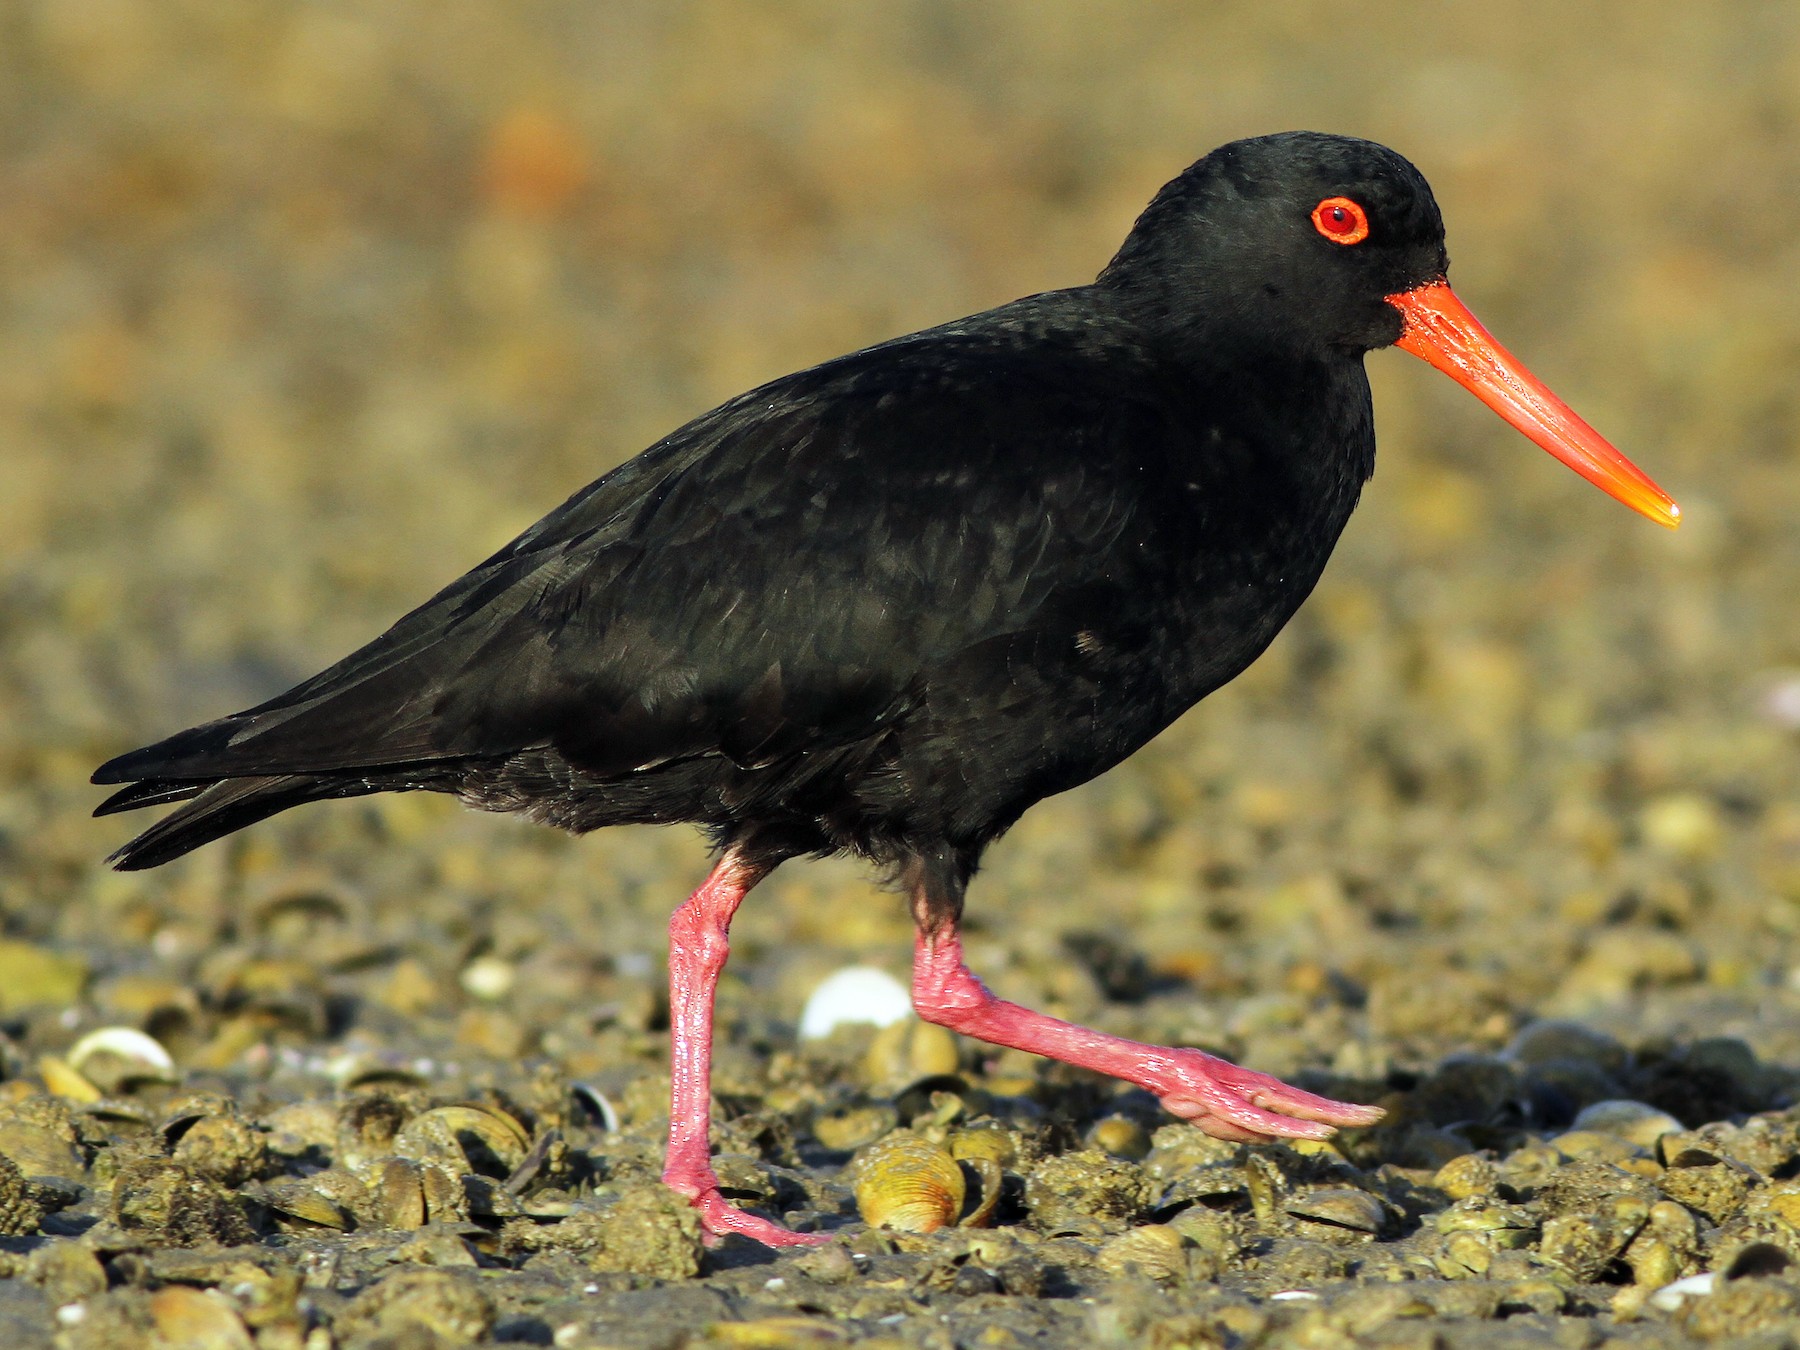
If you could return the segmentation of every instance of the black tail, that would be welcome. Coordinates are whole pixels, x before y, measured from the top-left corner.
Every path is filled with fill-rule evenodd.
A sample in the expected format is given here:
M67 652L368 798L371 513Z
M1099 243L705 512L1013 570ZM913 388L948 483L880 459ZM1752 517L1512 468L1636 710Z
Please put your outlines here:
M97 815L188 799L187 804L164 818L113 853L107 861L120 870L140 870L158 866L211 841L294 806L313 801L365 795L395 788L394 782L304 774L220 779L206 782L149 779L130 785L97 808Z

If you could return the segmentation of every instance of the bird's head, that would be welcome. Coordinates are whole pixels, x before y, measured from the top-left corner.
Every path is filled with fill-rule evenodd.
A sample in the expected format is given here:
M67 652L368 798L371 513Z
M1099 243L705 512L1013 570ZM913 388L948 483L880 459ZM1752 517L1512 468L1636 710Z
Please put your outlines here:
M1158 192L1098 281L1128 299L1135 313L1200 343L1233 348L1251 359L1264 348L1315 357L1398 345L1457 380L1540 446L1613 496L1658 523L1674 527L1681 516L1675 503L1497 343L1449 289L1443 222L1429 185L1410 161L1369 141L1317 133L1293 132L1228 143L1197 162Z

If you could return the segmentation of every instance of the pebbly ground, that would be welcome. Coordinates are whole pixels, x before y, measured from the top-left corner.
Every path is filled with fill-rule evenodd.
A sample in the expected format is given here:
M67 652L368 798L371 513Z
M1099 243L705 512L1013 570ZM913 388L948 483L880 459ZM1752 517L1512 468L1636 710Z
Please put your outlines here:
M1779 1346L1800 1337L1800 694L1796 242L1800 24L1788 8L1393 6L1348 28L1336 9L1146 5L1129 25L1078 4L352 6L14 3L0 14L0 1153L0 1323L17 1346L626 1345ZM1444 204L1459 291L1509 346L1682 500L1688 524L1668 536L1597 495L1415 361L1374 356L1382 466L1321 589L1260 665L1117 772L1036 810L994 850L971 898L971 962L1004 995L1133 1036L1195 1044L1390 1110L1385 1124L1313 1151L1219 1147L1167 1122L1143 1094L911 1027L796 1038L808 994L845 965L906 972L905 906L847 863L791 865L744 908L721 1001L720 1166L742 1201L843 1236L816 1252L776 1256L734 1241L709 1252L655 1184L666 1083L662 924L706 864L685 831L617 831L581 842L417 797L307 809L148 875L101 868L129 823L91 820L90 768L111 753L266 696L362 640L610 464L758 378L1021 293L1090 277L1162 180L1228 137L1297 125L1372 134L1417 160ZM953 1223L933 1233L870 1230L861 1212L914 1200Z

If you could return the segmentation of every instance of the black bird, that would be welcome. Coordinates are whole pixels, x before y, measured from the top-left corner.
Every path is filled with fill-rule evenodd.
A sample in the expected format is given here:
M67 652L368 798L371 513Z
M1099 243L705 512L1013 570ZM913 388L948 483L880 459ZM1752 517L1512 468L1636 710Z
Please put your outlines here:
M709 833L718 863L671 921L672 1103L665 1181L695 1202L707 1227L777 1245L816 1240L727 1205L708 1161L711 1009L732 915L748 890L787 858L849 851L901 878L918 925L913 997L920 1016L981 1039L1063 1059L1148 1087L1171 1112L1224 1139L1321 1137L1381 1113L1311 1095L1191 1049L1150 1047L1069 1025L994 998L964 966L957 932L966 887L986 847L1034 803L1113 767L1258 656L1312 589L1374 466L1373 416L1363 354L1396 343L1452 375L1577 471L1650 518L1675 526L1675 504L1498 347L1448 289L1442 220L1428 185L1412 164L1383 146L1333 135L1291 133L1225 144L1162 188L1094 284L1036 295L778 378L699 417L589 486L359 651L276 699L109 761L93 780L125 785L98 813L186 802L112 856L120 869L148 868L302 802L425 789L580 832L624 822L692 822Z

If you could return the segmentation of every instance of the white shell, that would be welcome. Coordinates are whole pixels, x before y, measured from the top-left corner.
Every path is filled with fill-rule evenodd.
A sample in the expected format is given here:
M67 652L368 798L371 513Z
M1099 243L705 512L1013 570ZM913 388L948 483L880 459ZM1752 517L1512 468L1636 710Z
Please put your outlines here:
M799 1034L801 1039L821 1039L841 1026L859 1023L885 1027L912 1015L912 1006L909 991L898 981L881 969L865 966L852 966L839 969L819 984L808 998L800 1021Z
M112 1026L95 1030L79 1039L66 1055L66 1061L79 1072L87 1060L97 1053L106 1052L122 1059L173 1075L175 1067L172 1058L161 1044L143 1032L128 1027Z
M1705 1297L1713 1292L1718 1278L1716 1272L1709 1271L1684 1278L1664 1286L1651 1295L1648 1302L1660 1310L1672 1312L1678 1310L1685 1298Z

